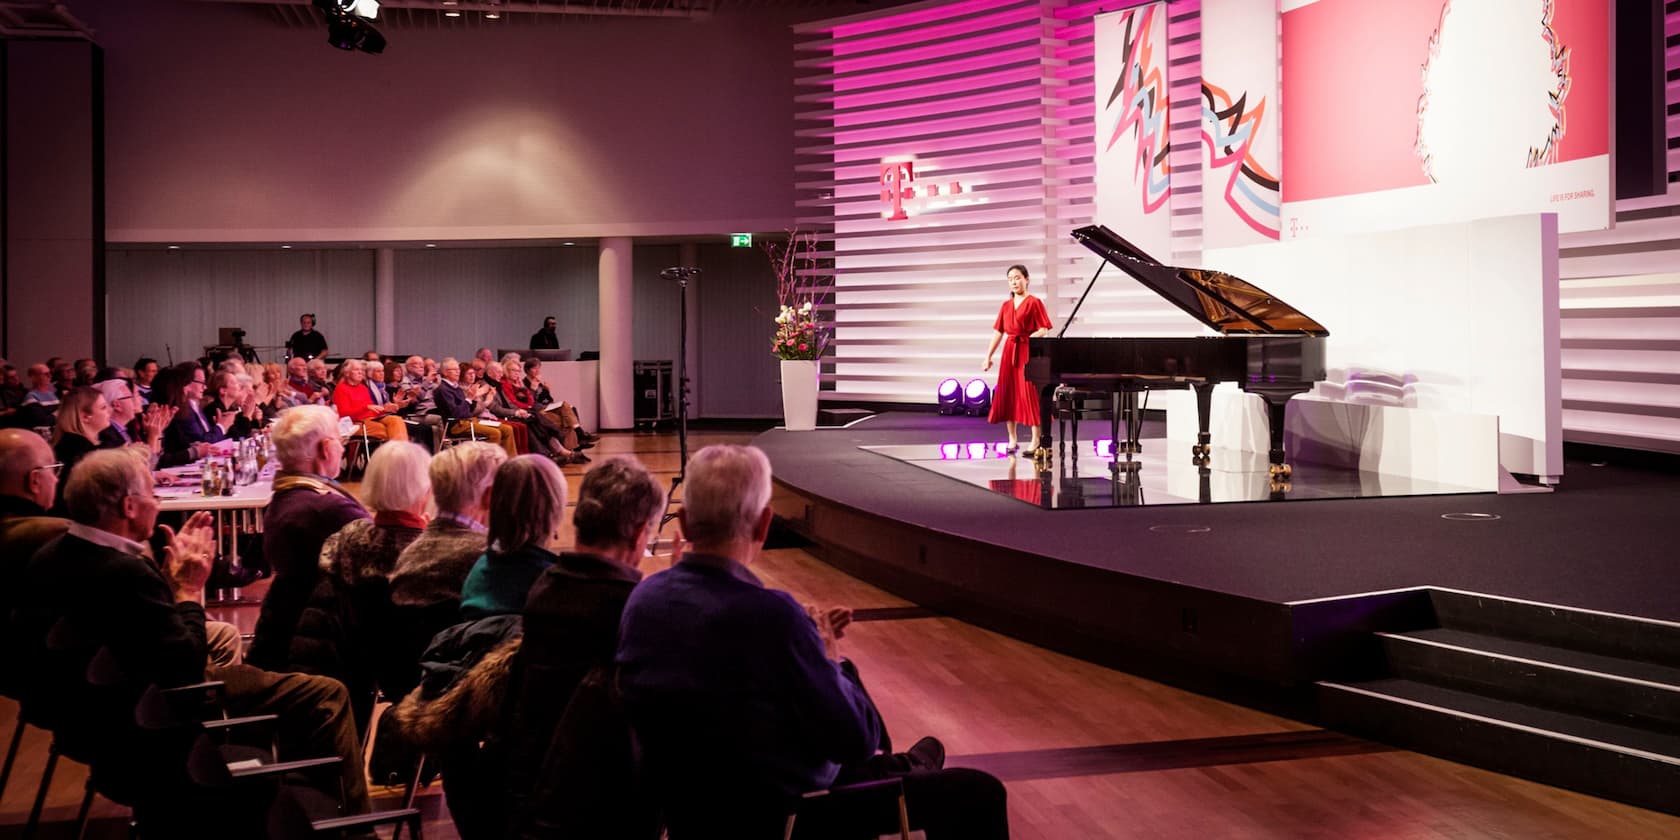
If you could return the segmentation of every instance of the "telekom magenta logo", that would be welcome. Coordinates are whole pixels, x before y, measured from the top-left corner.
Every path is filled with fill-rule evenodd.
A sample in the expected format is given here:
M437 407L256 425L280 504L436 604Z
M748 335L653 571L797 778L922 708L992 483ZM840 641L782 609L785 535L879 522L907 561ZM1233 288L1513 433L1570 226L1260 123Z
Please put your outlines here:
M914 202L918 197L937 198L943 193L953 196L963 194L964 190L960 182L952 181L944 185L934 183L926 184L919 192L915 176L914 160L883 162L880 166L881 199L886 205L882 215L888 221L906 220L910 215L905 206L907 202Z

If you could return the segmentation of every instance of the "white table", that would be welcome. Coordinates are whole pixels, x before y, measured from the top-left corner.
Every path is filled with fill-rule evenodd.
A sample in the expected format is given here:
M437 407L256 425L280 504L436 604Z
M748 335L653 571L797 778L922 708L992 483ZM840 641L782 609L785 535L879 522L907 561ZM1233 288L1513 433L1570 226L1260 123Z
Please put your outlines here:
M219 541L225 538L226 552L232 567L239 567L238 538L243 533L260 533L262 529L262 513L272 497L272 485L275 469L272 464L262 471L254 483L247 485L236 485L229 496L204 496L201 491L202 461L184 466L159 471L176 477L179 484L155 487L160 510L178 512L211 511L215 516L216 533Z

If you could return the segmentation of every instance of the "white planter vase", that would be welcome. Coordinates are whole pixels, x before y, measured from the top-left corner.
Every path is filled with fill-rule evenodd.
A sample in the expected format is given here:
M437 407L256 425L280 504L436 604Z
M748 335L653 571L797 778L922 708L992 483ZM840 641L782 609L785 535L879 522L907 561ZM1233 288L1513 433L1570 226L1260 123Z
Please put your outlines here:
M816 425L819 383L819 362L815 360L781 360L781 382L785 428L791 431L814 430Z

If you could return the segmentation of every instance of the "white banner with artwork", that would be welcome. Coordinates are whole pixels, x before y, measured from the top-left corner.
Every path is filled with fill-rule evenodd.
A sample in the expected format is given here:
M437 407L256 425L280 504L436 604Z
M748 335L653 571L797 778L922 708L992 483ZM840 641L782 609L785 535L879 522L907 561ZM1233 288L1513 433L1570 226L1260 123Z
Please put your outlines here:
M1280 164L1278 89L1279 22L1277 0L1202 0L1201 41L1203 248L1231 247L1268 242L1279 239Z
M1172 262L1169 145L1170 135L1166 3L1158 2L1094 17L1095 129L1095 221L1109 227L1158 260Z

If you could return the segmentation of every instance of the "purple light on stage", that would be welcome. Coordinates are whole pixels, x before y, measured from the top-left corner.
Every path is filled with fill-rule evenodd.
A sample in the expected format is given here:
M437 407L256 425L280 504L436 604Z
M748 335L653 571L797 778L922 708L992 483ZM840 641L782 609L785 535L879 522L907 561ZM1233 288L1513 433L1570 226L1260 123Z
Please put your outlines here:
M946 398L954 396L958 388L961 387L959 381L953 378L947 378L941 384L939 388L939 396Z
M1114 439L1098 439L1093 441L1094 452L1099 457L1112 457L1114 450Z
M977 378L970 380L966 388L966 394L969 399L977 399L981 397L986 393L988 386L983 380Z
M955 460L959 458L960 444L948 442L940 445L941 460Z
M987 444L982 442L972 442L967 445L968 458L978 460L986 457Z

